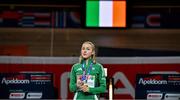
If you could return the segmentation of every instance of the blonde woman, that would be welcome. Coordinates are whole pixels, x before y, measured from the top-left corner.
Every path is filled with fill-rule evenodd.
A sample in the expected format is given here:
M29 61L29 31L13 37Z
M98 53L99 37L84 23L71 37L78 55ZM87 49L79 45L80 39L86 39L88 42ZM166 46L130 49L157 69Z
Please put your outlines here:
M79 63L74 64L72 67L70 75L70 85L69 83L70 91L71 91L75 93L74 98L76 100L81 99L96 100L99 98L99 94L105 92L106 88L106 80L103 66L100 63L96 62L95 55L95 46L92 42L88 41L87 41L83 43L81 49L81 54L80 56Z

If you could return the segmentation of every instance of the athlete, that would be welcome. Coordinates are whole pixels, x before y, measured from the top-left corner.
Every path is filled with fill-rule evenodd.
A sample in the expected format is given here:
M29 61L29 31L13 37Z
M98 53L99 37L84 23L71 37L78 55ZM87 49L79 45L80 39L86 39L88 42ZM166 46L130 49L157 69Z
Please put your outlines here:
M76 100L82 100L86 99L91 100L98 100L100 97L100 93L104 93L106 89L106 80L103 66L100 63L96 62L95 55L95 47L93 43L89 41L87 41L83 43L81 49L81 54L79 60L79 62L73 65L71 70L70 77L70 81L69 85L70 91L75 93L74 98Z

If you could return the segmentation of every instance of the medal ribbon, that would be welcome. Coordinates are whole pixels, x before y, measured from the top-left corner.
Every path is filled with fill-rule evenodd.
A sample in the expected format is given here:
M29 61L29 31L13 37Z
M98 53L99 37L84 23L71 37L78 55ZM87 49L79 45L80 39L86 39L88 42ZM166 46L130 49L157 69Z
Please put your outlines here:
M83 74L81 80L82 81L86 81L87 83L87 77L85 76L90 74L90 70L92 70L92 67L93 63L91 61L91 63L87 71L86 72L85 63L83 64L82 65Z

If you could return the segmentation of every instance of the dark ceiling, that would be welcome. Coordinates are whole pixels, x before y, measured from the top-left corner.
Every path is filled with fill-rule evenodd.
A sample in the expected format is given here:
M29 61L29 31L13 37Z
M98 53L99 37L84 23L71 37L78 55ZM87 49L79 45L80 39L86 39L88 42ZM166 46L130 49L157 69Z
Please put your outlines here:
M84 1L82 0L0 0L0 4L39 4L37 5L41 4L44 5L42 4L57 5L79 5ZM180 7L180 0L128 0L126 1L134 5L159 5L164 6L162 5L168 6L166 5L170 6L174 6L174 5L178 6L179 5Z

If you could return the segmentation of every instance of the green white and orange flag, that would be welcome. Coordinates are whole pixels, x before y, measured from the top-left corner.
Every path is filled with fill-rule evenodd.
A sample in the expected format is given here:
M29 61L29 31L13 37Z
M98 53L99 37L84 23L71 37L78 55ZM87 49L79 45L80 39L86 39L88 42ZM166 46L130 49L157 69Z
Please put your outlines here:
M87 26L94 27L126 27L126 1L122 0L124 1L117 1L119 0L114 1L94 0L87 0L86 5L86 26L89 27Z

